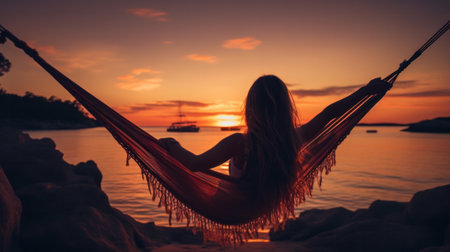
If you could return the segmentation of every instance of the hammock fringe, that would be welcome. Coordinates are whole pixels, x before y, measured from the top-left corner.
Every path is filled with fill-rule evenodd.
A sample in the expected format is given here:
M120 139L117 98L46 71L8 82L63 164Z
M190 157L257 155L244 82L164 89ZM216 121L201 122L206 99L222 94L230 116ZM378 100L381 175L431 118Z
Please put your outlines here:
M258 230L272 227L276 231L280 229L284 229L284 225L289 218L295 218L295 207L306 201L306 196L311 197L313 187L315 180L319 186L321 186L323 173L328 174L336 163L334 150L314 169L308 173L306 177L302 176L302 171L299 171L297 179L289 196L276 207L262 215L246 223L235 225L228 225L217 222L201 215L189 206L178 199L164 186L164 182L159 181L150 171L147 166L139 161L139 160L119 138L112 134L116 140L127 152L127 156L133 159L141 169L142 176L146 180L148 189L153 201L158 200L158 208L164 205L165 211L168 215L169 226L172 224L172 217L174 213L177 222L181 222L186 221L186 228L190 229L194 234L201 231L204 241L214 241L226 246L231 246L235 247L244 243L250 239L258 238Z

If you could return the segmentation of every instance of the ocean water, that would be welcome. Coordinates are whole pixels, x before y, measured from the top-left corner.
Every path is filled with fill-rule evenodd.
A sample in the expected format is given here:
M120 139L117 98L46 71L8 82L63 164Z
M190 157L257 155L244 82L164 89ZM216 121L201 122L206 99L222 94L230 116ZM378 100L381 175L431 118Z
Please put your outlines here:
M360 208L367 208L371 202L377 199L401 201L409 201L414 192L450 183L450 134L434 134L401 132L401 127L356 127L343 143L339 147L336 153L337 164L328 175L324 176L321 188L315 185L312 197L296 208L297 215L302 210L314 208L324 209L341 206L353 210ZM157 202L152 201L137 164L131 161L129 166L125 165L126 153L104 128L92 128L94 129L70 130L34 131L27 131L33 138L51 137L55 142L57 149L64 153L65 161L75 164L89 160L94 160L103 174L102 188L107 194L112 205L127 214L142 222L154 221L158 225L168 226L168 219L163 208L157 208ZM220 128L202 127L199 133L167 133L163 127L144 127L146 131L158 138L165 137L174 137L185 147L193 152L198 154L210 148L223 138L235 132L220 131ZM228 173L228 164L226 163L214 169ZM376 129L378 133L365 133L369 129ZM173 222L171 226L182 226L185 224Z

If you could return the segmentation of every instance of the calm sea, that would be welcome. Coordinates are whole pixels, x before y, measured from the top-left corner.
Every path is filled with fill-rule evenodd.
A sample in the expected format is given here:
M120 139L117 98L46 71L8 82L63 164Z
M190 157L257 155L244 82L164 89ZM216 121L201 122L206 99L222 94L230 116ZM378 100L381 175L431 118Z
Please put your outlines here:
M450 183L450 134L433 134L401 132L399 127L356 127L343 143L339 147L337 151L337 164L329 175L324 177L321 189L316 184L312 197L305 203L297 208L297 213L304 209L317 208L330 208L340 206L353 210L360 208L367 208L370 203L377 199L404 201L408 201L416 191ZM58 149L63 152L65 161L73 164L89 160L94 160L103 174L102 188L107 194L113 206L143 222L152 221L160 225L168 225L167 216L150 198L145 181L141 179L140 168L132 160L129 166L125 166L126 153L115 141L104 128L78 130L28 131L33 138L49 137L54 140ZM203 127L199 133L167 133L163 127L148 127L144 129L156 137L174 137L184 146L195 153L200 153L211 147L220 140L233 132L220 131L220 129ZM227 173L228 164L224 164L216 169ZM376 129L378 133L365 133L369 129Z

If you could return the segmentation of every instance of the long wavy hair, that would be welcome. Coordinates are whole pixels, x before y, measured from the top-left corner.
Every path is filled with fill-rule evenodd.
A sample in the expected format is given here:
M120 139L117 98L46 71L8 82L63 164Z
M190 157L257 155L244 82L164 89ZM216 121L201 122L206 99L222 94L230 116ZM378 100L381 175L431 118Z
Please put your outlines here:
M248 152L247 163L242 178L252 181L258 199L263 201L264 205L268 207L272 206L284 200L289 200L284 198L289 196L289 190L292 190L292 186L295 181L300 165L297 158L298 151L300 147L300 139L296 132L296 128L299 123L294 101L284 82L274 75L266 75L258 78L254 83L250 89L247 96L245 106L245 120L248 128L246 134L248 146Z

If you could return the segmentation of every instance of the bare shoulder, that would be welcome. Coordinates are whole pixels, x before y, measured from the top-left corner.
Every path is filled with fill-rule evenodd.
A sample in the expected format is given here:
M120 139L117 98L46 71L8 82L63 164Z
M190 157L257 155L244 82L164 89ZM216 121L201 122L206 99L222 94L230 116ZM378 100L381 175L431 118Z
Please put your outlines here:
M241 133L235 133L233 134L228 136L230 142L229 146L232 146L232 156L235 160L234 161L235 165L242 166L244 157L246 152L246 145L247 147L245 134Z
M223 140L226 140L228 142L232 143L232 144L237 146L245 144L244 143L245 139L244 134L240 133L235 133L231 135L230 135Z
M245 149L245 135L241 133L234 133L224 138L220 143L227 151L225 152L231 153L232 156L237 155L235 154L243 153Z

